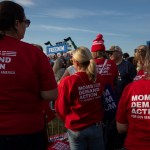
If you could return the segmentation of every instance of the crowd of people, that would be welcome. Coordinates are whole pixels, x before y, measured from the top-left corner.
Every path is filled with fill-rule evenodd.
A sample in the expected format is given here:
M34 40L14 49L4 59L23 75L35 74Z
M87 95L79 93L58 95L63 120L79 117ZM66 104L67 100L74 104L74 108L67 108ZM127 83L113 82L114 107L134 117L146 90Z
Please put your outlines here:
M45 115L50 121L55 117L50 107L51 101L58 116L64 123L68 133L68 138L71 150L142 150L149 150L150 144L150 132L149 128L150 124L150 89L149 85L150 79L150 50L148 46L144 45L139 45L135 50L132 58L118 46L113 45L107 50L106 50L102 33L98 34L95 39L91 42L91 49L81 46L67 54L66 53L56 54L49 60L43 52L43 48L39 44L27 43L20 40L24 38L25 32L31 22L26 17L23 7L16 3L11 1L1 1L0 4L0 89L0 150L46 150L47 140L45 134ZM110 109L115 107L115 115L110 118L106 118L105 112L104 101L108 103ZM115 106L110 104L112 97L105 97L109 92L104 93L108 84L112 91L115 101Z

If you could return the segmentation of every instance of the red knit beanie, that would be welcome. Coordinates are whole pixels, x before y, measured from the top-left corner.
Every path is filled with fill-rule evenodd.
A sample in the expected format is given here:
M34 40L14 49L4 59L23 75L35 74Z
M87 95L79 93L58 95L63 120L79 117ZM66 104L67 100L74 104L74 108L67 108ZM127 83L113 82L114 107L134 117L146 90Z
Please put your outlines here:
M105 47L104 43L103 36L102 34L98 34L96 37L95 41L94 39L93 41L91 49L91 52L95 52L103 50L104 51L105 51Z

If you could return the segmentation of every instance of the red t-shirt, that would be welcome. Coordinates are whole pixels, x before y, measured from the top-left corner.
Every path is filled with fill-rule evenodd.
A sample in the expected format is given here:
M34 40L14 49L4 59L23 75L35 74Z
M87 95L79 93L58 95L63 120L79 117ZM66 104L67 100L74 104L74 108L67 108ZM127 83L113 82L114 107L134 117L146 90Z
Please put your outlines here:
M11 37L6 36L0 40L0 135L21 134L25 134L37 132L44 128L44 120L42 108L42 103L41 105L42 100L40 96L40 91L55 89L57 86L52 69L48 60L45 54L41 50L36 47L32 45Z
M125 148L127 148L127 150L149 150L150 148L150 80L146 80L142 79L144 80L133 81L135 82L129 84L124 90L121 98L119 102L116 118L116 120L120 123L124 124L128 124L128 128L127 135L125 142Z
M59 92L58 100L57 98L55 105L56 111L58 115L65 123L65 127L72 130L77 131L82 129L92 124L103 120L103 110L101 98L102 92L104 88L104 84L101 79L100 75L97 75L97 81L94 83L90 82L87 75L85 72L78 72L73 75L66 77L60 81L58 88Z
M146 75L147 73L143 71L145 70L142 69L138 71L136 77L135 75L134 81L139 80L145 77L146 77Z
M100 73L103 79L112 85L113 88L114 86L114 80L118 75L118 70L116 65L114 61L109 59L108 59L106 64L105 64L103 69L103 65L106 59L104 58L100 58L102 59L95 58L97 59L93 59L95 60L98 73ZM102 73L101 71L102 68Z

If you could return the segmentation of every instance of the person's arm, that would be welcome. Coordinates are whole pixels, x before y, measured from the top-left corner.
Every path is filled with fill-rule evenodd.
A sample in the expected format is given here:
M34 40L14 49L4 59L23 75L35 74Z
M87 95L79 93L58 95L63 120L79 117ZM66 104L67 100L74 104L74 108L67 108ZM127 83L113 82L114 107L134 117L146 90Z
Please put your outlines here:
M60 118L61 118L64 122L66 117L68 113L69 111L70 113L70 105L69 100L70 100L69 96L70 97L68 88L68 84L66 82L67 80L68 79L64 80L66 79L63 79L58 86L58 90L59 92L58 97L55 102L55 110L57 114L59 117Z
M117 129L119 133L126 133L128 128L128 125L127 124L123 124L118 122L116 122Z
M45 100L50 100L48 101L52 100L52 101L57 99L58 91L57 87L57 83L55 79L54 73L50 64L48 60L46 55L42 52L41 51L37 51L38 55L37 55L39 59L37 59L37 75L39 83L39 93L42 99Z
M65 77L70 75L68 70L66 69L60 80L61 80Z
M60 69L60 65L58 64L60 64L59 59L58 57L54 62L53 69L54 74L56 74L59 69Z
M41 96L44 100L49 100L53 101L57 99L58 94L58 90L56 87L55 89L47 91L42 91L40 92Z

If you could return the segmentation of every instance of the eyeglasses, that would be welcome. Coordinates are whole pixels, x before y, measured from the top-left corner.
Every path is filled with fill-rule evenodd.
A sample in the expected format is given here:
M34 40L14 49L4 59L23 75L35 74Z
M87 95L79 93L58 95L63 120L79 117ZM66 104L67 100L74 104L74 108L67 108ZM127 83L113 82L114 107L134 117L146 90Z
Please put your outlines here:
M29 26L31 22L29 19L24 19L23 21L26 25L26 27L30 27Z

